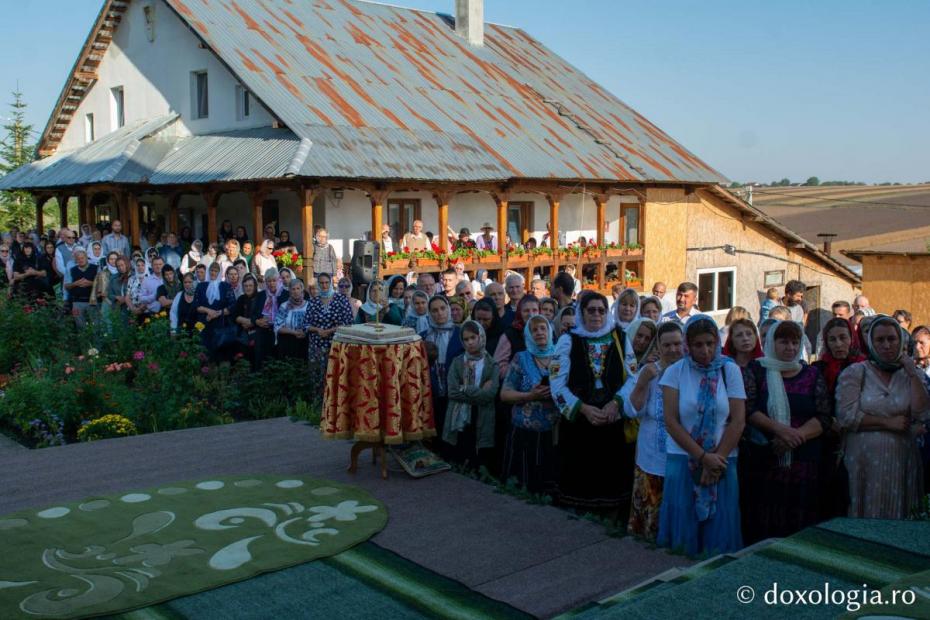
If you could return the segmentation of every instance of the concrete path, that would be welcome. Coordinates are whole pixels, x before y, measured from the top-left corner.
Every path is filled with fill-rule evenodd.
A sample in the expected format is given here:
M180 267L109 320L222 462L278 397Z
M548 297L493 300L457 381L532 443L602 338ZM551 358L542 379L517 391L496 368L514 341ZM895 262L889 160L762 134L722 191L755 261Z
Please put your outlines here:
M0 446L0 514L88 497L219 475L256 474L304 474L362 486L387 505L390 517L387 527L372 541L436 572L459 581L473 589L543 618L618 592L666 570L691 565L687 559L651 549L632 540L607 538L600 525L576 519L556 508L530 505L520 500L496 493L492 487L456 474L445 473L418 480L406 476L395 464L388 480L382 481L367 452L362 455L358 475L347 474L349 443L322 440L317 429L284 418L34 450Z

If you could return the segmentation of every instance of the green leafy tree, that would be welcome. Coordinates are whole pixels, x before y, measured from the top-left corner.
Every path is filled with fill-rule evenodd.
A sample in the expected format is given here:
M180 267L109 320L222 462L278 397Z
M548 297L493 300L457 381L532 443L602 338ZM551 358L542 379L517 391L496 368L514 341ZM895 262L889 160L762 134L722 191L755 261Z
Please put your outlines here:
M19 167L35 160L35 149L31 141L33 134L33 127L25 122L25 111L27 106L20 91L13 91L14 100L10 105L10 117L3 126L4 135L0 143L0 176L4 176ZM34 226L36 213L34 199L30 193L21 191L0 192L0 224L5 230L14 225L24 229Z
M806 186L818 186L820 185L820 181L818 177L814 176L808 178L806 182L803 184Z

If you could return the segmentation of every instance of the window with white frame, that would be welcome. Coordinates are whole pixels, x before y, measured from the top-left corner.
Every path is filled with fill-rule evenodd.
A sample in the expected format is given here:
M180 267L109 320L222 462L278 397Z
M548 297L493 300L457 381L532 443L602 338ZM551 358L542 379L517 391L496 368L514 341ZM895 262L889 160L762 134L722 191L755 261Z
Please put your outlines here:
M122 86L111 88L111 126L113 130L121 128L126 124L125 107L124 90Z
M240 85L236 87L236 108L237 120L241 121L246 120L250 117L252 104L251 99L251 95L248 89Z
M196 71L191 73L192 118L197 119L205 119L209 117L209 92L208 75L207 71Z
M92 143L95 139L95 128L94 113L89 113L85 115L85 122L84 126L85 132L85 143Z
M702 312L718 312L728 310L734 306L735 302L736 267L724 267L698 270L698 295L697 304Z

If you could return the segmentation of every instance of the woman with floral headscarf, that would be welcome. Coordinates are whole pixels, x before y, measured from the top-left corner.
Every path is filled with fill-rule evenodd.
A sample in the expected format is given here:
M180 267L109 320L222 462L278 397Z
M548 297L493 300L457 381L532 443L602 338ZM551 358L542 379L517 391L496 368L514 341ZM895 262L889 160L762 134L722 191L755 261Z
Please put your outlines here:
M181 276L182 290L174 297L169 313L169 325L172 333L183 333L189 336L193 334L198 318L197 308L194 304L197 283L193 273L189 272Z
M744 544L751 544L767 538L788 536L819 521L819 497L823 490L820 477L822 453L821 435L832 426L833 418L825 379L818 370L802 361L803 332L799 324L792 321L780 321L768 329L764 350L765 356L750 363L743 374L747 401L749 440L743 442L739 456L739 465Z
M457 295L449 298L450 305L450 309L452 313L452 319L455 324L461 326L468 317L469 308L468 305L468 300L463 296Z
M430 376L434 406L435 425L437 429L444 429L448 391L448 371L454 359L464 351L459 329L451 320L451 310L448 298L436 294L428 301L428 328L420 334L426 345L430 361Z
M559 424L561 460L558 495L558 502L584 509L617 510L629 501L632 484L633 454L624 442L624 423L620 413L621 401L619 394L625 380L623 332L616 327L606 298L598 292L583 291L576 302L576 325L571 332L562 335L556 346L554 366L550 368L552 397L563 418Z
M102 268L102 264L105 265L106 257L103 253L102 244L100 241L93 241L90 245L90 250L88 253L88 259L90 263L98 266L98 271Z
M906 352L906 333L894 319L886 315L876 315L862 335L868 360L851 365L839 375L836 396L837 419L846 432L845 464L849 474L850 503L849 516L884 519L905 519L920 504L923 491L923 473L916 437L926 432L922 422L926 419L930 401L920 371Z
M708 315L691 316L684 329L688 355L667 369L660 382L663 389L664 419L668 435L666 469L657 541L658 545L682 550L689 555L705 554L712 555L739 550L742 546L737 469L737 445L745 425L745 393L740 368L731 360L722 355L717 324Z
M683 352L683 334L680 326L674 322L666 322L658 327L657 339L660 356L657 361L644 364L634 379L626 381L621 394L624 404L624 415L642 422L637 435L634 479L631 507L627 532L654 543L658 533L659 516L663 492L667 453L667 433L665 427L663 389L660 384L664 372L672 365L681 359Z
M559 412L552 399L550 389L550 367L555 355L552 326L542 315L534 315L529 318L524 328L524 338L526 349L516 354L511 363L500 394L501 401L511 406L511 411L502 474L502 479L507 480L513 477L531 493L555 494L558 480L558 451L555 439L555 431L559 418Z
M495 399L499 385L498 372L494 359L485 351L485 335L482 326L475 321L467 320L461 328L460 335L464 352L452 361L448 374L448 406L441 433L441 451L446 459L470 469L476 470L482 465L489 466L488 459L495 442Z

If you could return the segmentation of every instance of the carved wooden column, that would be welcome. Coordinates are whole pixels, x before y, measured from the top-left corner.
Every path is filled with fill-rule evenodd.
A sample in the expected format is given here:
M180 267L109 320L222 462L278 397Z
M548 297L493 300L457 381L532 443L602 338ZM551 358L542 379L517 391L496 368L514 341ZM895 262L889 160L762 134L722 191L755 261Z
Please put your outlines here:
M605 195L593 194L592 196L596 204L597 210L596 224L597 228L596 235L596 242L599 248L606 245L605 225L606 215L606 205L609 197ZM603 251L601 251L598 264L597 277L598 289L601 290L605 289L606 276L606 259Z
M48 196L36 195L34 197L36 208L36 232L41 236L44 232L44 216L43 209L45 204L49 198Z
M249 193L250 200L252 207L254 237L256 240L256 248L260 248L263 238L264 229L263 218L263 207L266 194L265 190L254 191ZM253 247L253 251L256 251Z
M217 220L217 211L218 205L221 195L217 192L210 192L202 194L207 206L207 229L206 233L207 245L217 242L218 237ZM203 249L206 251L207 247Z
M550 229L549 246L553 253L553 263L550 272L550 281L554 281L555 277L558 272L560 262L558 253L559 243L559 210L561 194L548 194L547 198L550 208Z
M125 201L128 211L132 247L141 247L141 236L140 209L137 196L134 193L128 192L125 195Z
M433 194L438 206L438 226L439 244L440 252L449 252L448 216L449 200L449 194L446 192L438 192ZM377 234L377 238L380 239L380 228Z
M303 263L304 267L303 276L304 280L308 283L313 276L313 257L314 253L313 236L313 204L316 197L322 192L317 188L301 187L299 194L302 201L301 214L301 224L303 256Z
M56 196L59 207L59 213L61 225L63 227L68 226L68 204L69 198L68 194L63 193Z
M182 195L181 193L176 193L169 196L169 215L168 223L169 231L179 235L179 205Z

